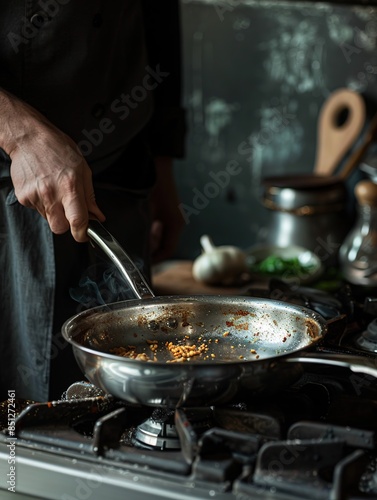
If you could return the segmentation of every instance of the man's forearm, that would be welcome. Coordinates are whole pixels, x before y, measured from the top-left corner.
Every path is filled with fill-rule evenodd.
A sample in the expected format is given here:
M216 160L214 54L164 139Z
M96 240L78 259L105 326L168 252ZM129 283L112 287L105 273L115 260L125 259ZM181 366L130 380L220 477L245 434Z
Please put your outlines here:
M5 90L0 88L0 114L1 118L0 125L0 146L10 157L18 146L23 144L26 140L30 139L38 133L39 129L39 125L47 124L47 119L34 108L25 102Z
M18 143L22 141L29 127L27 126L28 116L30 114L30 121L34 113L31 107L6 91L0 88L0 111L1 115L0 130L0 146L7 154L11 156Z

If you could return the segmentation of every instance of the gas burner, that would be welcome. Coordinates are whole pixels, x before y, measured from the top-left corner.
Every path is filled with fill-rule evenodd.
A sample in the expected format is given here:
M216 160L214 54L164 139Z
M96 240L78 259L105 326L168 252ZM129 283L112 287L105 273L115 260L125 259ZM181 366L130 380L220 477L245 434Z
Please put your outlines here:
M151 416L137 427L134 436L134 445L141 448L165 450L176 450L180 448L179 437L174 422L174 411L157 408L152 412Z
M177 450L181 449L181 444L179 432L176 423L178 418L180 423L180 417L176 415L178 410L171 410L160 408L156 408L148 419L144 420L135 430L133 438L133 445L140 448L159 450ZM200 435L211 427L213 420L212 410L201 408L197 410L188 408L184 410L185 418L189 424L195 435Z
M355 339L355 343L358 348L364 351L372 353L377 353L377 318L370 322L365 330L360 334L360 336Z

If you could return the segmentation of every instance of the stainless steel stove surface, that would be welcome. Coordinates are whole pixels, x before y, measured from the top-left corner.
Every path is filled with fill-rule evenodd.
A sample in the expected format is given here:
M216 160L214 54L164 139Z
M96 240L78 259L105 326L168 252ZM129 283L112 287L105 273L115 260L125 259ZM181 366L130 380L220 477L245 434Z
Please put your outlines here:
M228 405L192 408L163 409L129 404L105 394L86 382L75 383L59 401L43 403L17 402L14 436L8 434L7 401L2 404L3 415L0 436L0 498L77 499L128 499L132 500L175 499L274 499L278 500L309 499L377 499L377 382L373 377L353 373L344 368L313 364L301 371L295 383L277 394L258 398L242 394ZM326 295L308 290L291 290L280 286L288 301L302 300L328 318L342 313L348 319L345 327L336 332L319 349L328 353L347 352L377 360L377 345L374 326L368 327L377 315L375 297L355 298L346 291L331 299ZM9 489L15 480L15 493ZM13 455L16 462L11 470Z

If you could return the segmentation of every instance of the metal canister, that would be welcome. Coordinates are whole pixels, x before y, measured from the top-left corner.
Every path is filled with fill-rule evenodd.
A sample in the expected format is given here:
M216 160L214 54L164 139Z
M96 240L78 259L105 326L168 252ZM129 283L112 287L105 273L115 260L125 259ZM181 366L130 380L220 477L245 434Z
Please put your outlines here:
M345 183L335 178L314 176L295 176L271 177L264 179L262 199L264 205L270 212L267 234L264 243L285 247L292 245L296 245L304 247L315 253L326 267L337 264L340 247L352 223L347 208L348 194Z

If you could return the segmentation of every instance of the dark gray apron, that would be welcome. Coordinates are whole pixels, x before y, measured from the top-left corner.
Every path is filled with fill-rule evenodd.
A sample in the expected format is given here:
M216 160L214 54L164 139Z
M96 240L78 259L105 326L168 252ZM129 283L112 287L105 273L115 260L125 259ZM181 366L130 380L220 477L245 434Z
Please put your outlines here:
M1 313L0 318L0 359L1 373L0 386L2 399L7 396L7 390L15 389L17 398L30 398L43 401L48 396L49 369L49 356L51 341L50 331L53 320L53 312L55 283L53 237L46 221L35 211L21 206L15 197L9 174L9 164L2 153L0 164L0 266L1 271L0 292Z

